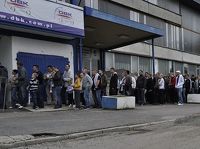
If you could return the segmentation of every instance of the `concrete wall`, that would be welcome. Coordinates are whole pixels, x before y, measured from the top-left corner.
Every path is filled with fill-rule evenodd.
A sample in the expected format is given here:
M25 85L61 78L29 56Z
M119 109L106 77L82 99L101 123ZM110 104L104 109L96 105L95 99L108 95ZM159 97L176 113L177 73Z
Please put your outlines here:
M12 69L12 37L8 36L2 36L0 39L0 61L2 64L3 65L8 69L9 76L11 75Z
M173 50L161 47L155 46L155 57L158 58L171 60L183 62L189 63L200 64L200 56L187 53L180 51ZM136 55L151 57L151 45L143 43L142 43L133 44L133 45L111 50L114 51L124 53Z
M137 10L159 18L164 19L170 22L172 22L176 24L181 25L181 16L179 15L164 9L156 6L150 3L144 2L146 1L138 0L110 0L117 3Z
M70 45L60 43L44 41L42 40L38 40L25 38L17 37L12 37L12 62L13 68L16 68L16 57L18 52L22 52L38 54L53 55L59 56L63 56L69 58L70 63L71 67L71 71L74 75L74 72L73 67L74 69L73 60L73 47Z

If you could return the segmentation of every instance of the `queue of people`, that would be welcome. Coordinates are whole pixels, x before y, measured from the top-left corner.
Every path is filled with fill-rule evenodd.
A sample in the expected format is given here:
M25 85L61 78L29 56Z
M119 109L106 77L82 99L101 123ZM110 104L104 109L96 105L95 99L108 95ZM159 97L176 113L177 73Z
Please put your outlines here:
M126 96L135 96L136 101L139 105L150 104L178 103L178 105L183 105L184 102L187 102L187 97L189 93L200 93L200 77L196 78L192 75L190 79L189 73L183 76L179 70L175 73L170 73L170 75L166 76L158 72L154 75L147 72L139 71L139 75L131 75L129 70L124 70L122 74L120 80L118 74L114 68L110 68L110 80L107 76L102 70L93 70L90 77L89 72L86 67L82 71L76 72L74 80L70 70L70 66L71 65L67 64L63 73L57 68L51 65L47 66L47 72L43 74L40 70L38 65L33 65L32 70L32 76L30 80L27 79L27 73L25 68L22 63L18 61L17 64L17 69L12 70L12 75L9 79L9 83L11 90L11 101L10 108L18 108L20 109L27 106L28 103L32 102L32 108L35 109L44 108L45 105L54 105L54 108L61 108L63 104L68 106L71 108L81 109L82 108L102 108L102 96L108 96L106 95L114 96L120 94ZM107 92L108 83L109 81L109 87Z

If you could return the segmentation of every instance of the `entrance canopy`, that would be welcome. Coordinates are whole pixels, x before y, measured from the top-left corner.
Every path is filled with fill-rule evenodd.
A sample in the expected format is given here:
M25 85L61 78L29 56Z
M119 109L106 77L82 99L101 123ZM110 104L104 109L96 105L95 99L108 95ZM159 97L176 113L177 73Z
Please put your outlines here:
M150 26L133 21L115 16L110 14L105 13L92 8L87 7L86 6L84 10L85 16L85 33L84 46L90 48L107 50L117 48L135 43L140 42L151 39L163 36L164 34L161 30Z

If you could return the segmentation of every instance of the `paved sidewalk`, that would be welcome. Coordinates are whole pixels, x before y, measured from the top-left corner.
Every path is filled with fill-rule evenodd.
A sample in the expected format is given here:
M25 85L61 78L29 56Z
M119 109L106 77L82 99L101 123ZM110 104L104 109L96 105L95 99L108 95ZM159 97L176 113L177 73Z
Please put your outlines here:
M150 122L160 121L174 119L195 114L200 114L200 105L196 104L188 104L183 106L171 105L164 105L152 106L148 105L139 107L136 107L136 109L130 110L122 110L116 111L95 109L87 110L72 110L49 112L22 112L4 113L0 113L0 136L30 135L31 134L45 133L66 134L83 131L92 130L111 127L117 126L138 124Z
M27 112L28 110L21 111L0 113L0 148L2 144L9 145L14 145L18 144L19 146L29 140L33 143L32 141L41 142L40 138L35 140L34 136L44 135L44 137L50 135L48 139L53 140L60 138L55 135L60 135L65 137L69 134L80 132L86 132L86 131L110 128L120 126L126 127L127 126L140 124L157 122L162 121L172 121L176 119L190 116L195 115L200 115L200 104L187 104L183 106L171 105L161 105L153 106L149 105L143 106L139 106L134 109L130 110L104 110L100 109L78 110L70 110L69 108L65 107L56 111L49 107L39 110L36 112ZM123 127L119 129L124 129Z

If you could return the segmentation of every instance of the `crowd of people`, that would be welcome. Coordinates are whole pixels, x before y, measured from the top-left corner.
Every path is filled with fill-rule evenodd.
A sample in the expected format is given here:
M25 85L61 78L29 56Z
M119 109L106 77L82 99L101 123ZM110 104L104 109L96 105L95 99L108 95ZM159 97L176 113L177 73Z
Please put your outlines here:
M189 74L182 75L180 70L177 70L174 75L174 73L171 73L167 76L162 75L164 74L157 72L153 77L151 73L145 72L144 74L142 70L140 70L139 75L140 76L135 75L131 76L128 70L124 71L122 75L123 77L120 83L120 92L125 95L132 95L136 97L136 102L140 105L149 104L153 104L178 103L178 105L183 105L183 103L187 103L187 100L188 94L199 94L200 92L200 77L195 77L193 74L190 78Z
M200 93L200 77L190 76L185 73L184 77L178 69L175 74L171 72L168 76L164 76L159 72L154 75L150 73L140 70L138 75L131 75L129 70L124 70L122 74L119 75L114 68L110 68L110 75L108 78L104 71L100 70L93 70L90 76L87 68L85 68L81 71L77 72L73 78L69 64L66 65L63 73L57 68L51 65L47 66L47 72L43 74L40 70L38 65L33 65L31 79L28 80L27 72L22 63L18 61L17 64L17 69L12 70L12 76L8 80L11 91L11 101L10 108L18 108L20 109L27 106L31 101L33 109L44 108L45 105L54 105L54 108L61 108L63 104L75 109L88 108L102 108L102 96L110 95L111 96L119 95L130 96L135 96L137 104L141 105L148 104L154 104L177 103L180 105L187 102L187 97L189 93Z

